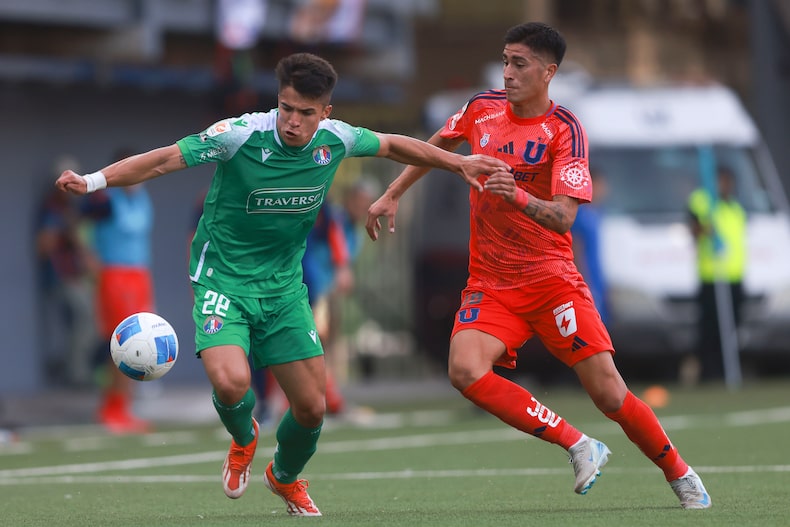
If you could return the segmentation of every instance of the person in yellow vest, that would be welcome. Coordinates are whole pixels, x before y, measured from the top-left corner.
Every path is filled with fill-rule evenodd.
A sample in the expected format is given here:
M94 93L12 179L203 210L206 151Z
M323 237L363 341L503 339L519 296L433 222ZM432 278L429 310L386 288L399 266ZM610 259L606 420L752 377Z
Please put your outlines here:
M699 308L698 339L696 354L699 364L699 380L705 381L720 380L723 376L722 344L715 285L718 280L729 287L723 291L729 291L731 300L731 312L723 314L737 326L740 320L740 312L744 297L743 280L747 259L746 236L746 213L736 198L736 176L728 167L720 167L717 174L717 195L713 196L708 188L698 188L690 194L688 203L691 230L696 242L698 275L700 282L697 300Z

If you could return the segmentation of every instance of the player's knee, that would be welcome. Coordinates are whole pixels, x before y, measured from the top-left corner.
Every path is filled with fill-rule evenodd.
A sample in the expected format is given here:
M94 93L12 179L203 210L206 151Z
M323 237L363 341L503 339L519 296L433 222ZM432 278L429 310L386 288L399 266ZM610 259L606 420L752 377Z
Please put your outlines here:
M604 383L599 385L595 388L588 391L589 396L597 408L605 414L614 413L621 409L627 393L627 389L623 383L612 382L608 384Z
M219 401L226 405L233 405L240 401L246 394L249 389L249 382L245 385L242 383L234 383L226 380L225 382L221 381L213 383L214 390Z
M465 364L451 361L448 366L448 377L453 387L462 392L471 385L483 376L485 372L479 372Z
M607 414L615 413L622 408L624 399L619 397L614 394L602 394L592 398L595 405L602 413Z
M294 418L299 424L306 428L316 428L322 423L326 410L326 403L325 398L313 398L310 400L291 404L291 411Z
M237 372L232 369L219 369L210 371L209 378L218 399L224 404L231 405L235 404L239 401L246 395L250 388L251 384L249 372Z

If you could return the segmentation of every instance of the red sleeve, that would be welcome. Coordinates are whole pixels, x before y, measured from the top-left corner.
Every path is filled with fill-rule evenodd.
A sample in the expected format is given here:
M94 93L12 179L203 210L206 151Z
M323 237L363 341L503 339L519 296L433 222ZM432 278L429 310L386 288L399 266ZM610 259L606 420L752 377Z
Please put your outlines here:
M467 102L460 110L448 119L440 133L441 138L455 139L461 137L466 137L467 123L467 110L469 106L469 102Z
M552 166L552 195L567 195L578 199L582 202L590 202L592 198L592 180L589 172L587 136L581 124L573 114L562 108L558 108L557 115L561 122L556 139L553 143L553 150L554 160Z

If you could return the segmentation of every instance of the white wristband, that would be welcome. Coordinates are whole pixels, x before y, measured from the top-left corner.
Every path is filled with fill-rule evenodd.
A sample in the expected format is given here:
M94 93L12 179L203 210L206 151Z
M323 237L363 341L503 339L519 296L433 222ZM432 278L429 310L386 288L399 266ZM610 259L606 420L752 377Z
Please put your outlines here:
M97 172L86 174L82 176L86 182L87 188L87 193L91 193L105 188L107 187L107 183L105 175L101 171L97 171Z

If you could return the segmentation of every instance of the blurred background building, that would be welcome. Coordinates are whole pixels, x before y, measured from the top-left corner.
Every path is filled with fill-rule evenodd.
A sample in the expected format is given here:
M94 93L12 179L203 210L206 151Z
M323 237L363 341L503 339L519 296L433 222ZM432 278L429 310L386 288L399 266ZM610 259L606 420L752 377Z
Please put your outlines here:
M522 21L541 20L557 27L569 41L564 71L583 71L590 79L646 86L665 83L700 84L715 81L733 88L757 120L787 188L790 184L790 152L785 145L790 134L790 2L775 0L339 0L0 0L0 156L4 163L5 192L0 195L0 216L5 227L0 310L5 329L0 350L0 393L34 391L58 381L43 365L46 328L38 314L34 243L36 205L53 184L52 163L65 154L75 157L86 172L99 169L118 145L132 144L141 152L201 130L219 118L276 105L274 66L283 55L302 50L320 53L335 64L341 77L334 99L336 117L378 130L428 137L437 125L425 106L439 92L493 87L505 29ZM351 355L349 376L403 376L441 373L452 316L465 275L466 237L465 187L442 173L419 185L401 207L397 234L365 245L357 262L357 288L343 304L345 341ZM191 292L186 274L187 242L192 231L194 206L211 176L212 166L185 171L149 184L158 219L154 239L154 275L159 310L181 334L182 358L163 383L204 382L200 364L192 358ZM339 173L336 186L341 189L362 175L387 184L400 170L393 163L351 160ZM625 361L629 350L619 350Z

